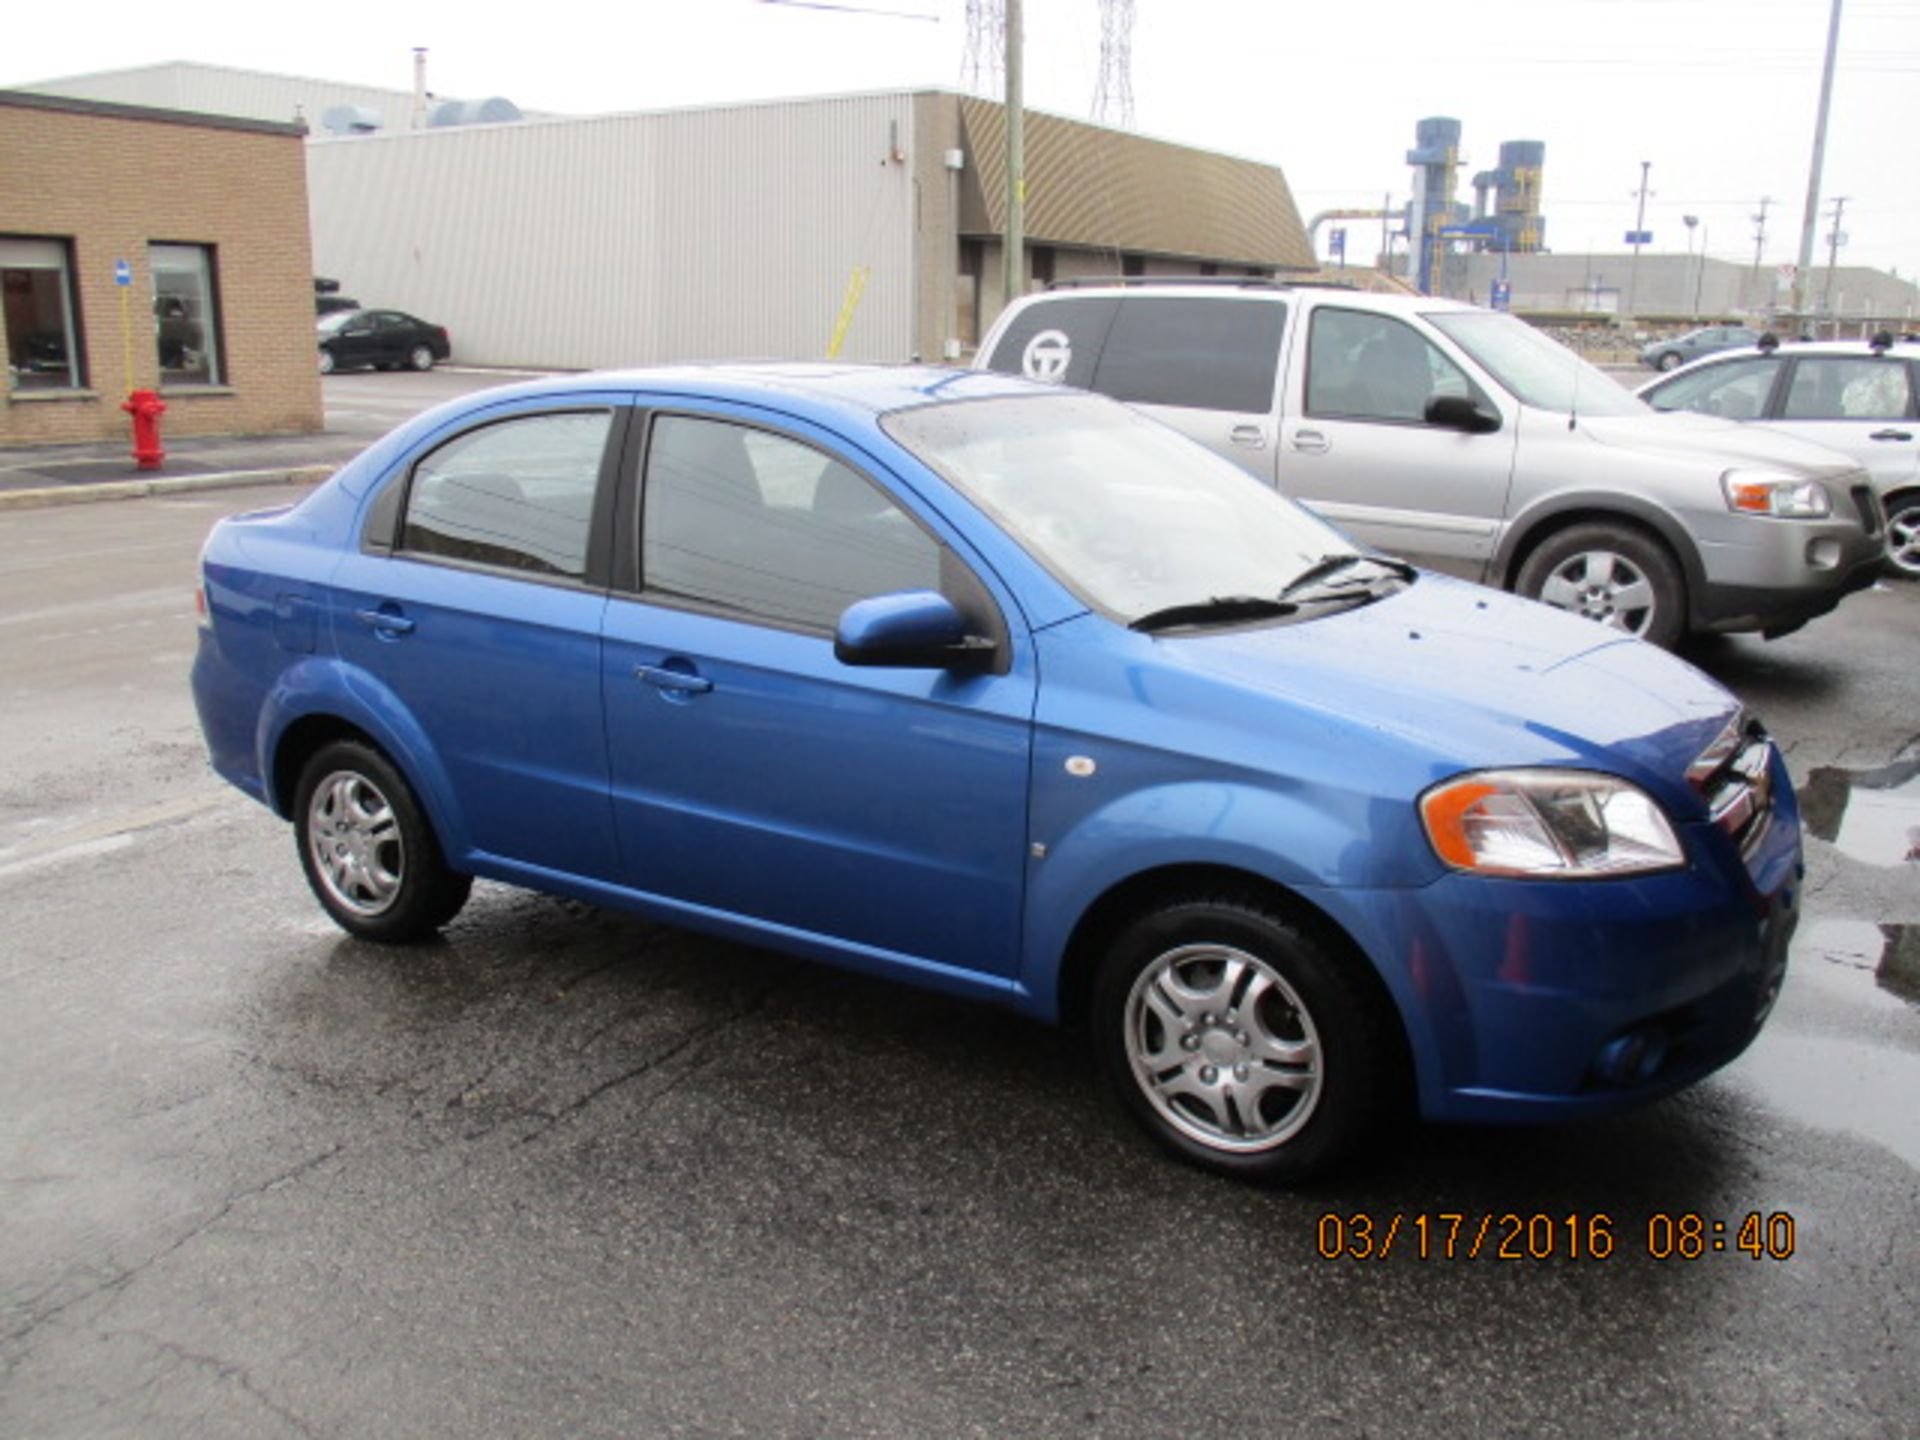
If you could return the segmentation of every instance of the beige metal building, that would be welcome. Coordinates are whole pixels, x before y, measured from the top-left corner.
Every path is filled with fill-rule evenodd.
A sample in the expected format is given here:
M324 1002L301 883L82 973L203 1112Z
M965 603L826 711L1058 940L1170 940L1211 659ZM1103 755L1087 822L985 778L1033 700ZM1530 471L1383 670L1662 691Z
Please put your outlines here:
M292 125L0 90L0 344L8 362L0 392L0 443L122 439L129 429L120 404L130 389L157 389L167 405L167 435L318 431L323 418L315 364L302 131Z
M457 359L482 364L587 367L721 357L826 355L877 361L964 356L1003 303L999 236L1004 220L1004 110L997 104L944 92L901 92L310 140L309 172L316 265L364 302L412 310L450 328ZM1034 283L1083 275L1201 273L1265 275L1314 271L1314 261L1285 179L1277 168L1056 117L1030 114L1027 125L1027 270Z

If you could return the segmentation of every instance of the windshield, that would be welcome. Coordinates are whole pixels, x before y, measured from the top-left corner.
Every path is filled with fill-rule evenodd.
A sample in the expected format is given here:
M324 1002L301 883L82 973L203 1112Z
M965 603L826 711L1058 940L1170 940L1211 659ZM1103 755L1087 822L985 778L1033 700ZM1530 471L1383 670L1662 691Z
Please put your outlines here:
M1097 395L1059 395L958 402L895 412L882 422L889 434L986 510L1060 581L1094 607L1127 623L1175 607L1202 606L1219 597L1277 597L1291 582L1329 557L1360 554L1350 541L1238 467L1158 422Z
M1433 326L1454 341L1521 402L1541 409L1599 416L1622 416L1648 413L1648 407L1602 371L1534 327L1508 314L1490 311L1442 311L1424 316Z

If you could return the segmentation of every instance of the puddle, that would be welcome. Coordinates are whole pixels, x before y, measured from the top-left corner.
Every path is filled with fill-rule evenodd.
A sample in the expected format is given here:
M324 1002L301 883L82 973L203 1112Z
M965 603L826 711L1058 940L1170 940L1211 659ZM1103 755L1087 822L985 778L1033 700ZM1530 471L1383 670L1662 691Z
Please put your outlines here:
M1795 941L1793 975L1796 982L1803 980L1854 999L1872 998L1891 1006L1920 1005L1920 925L1880 924L1864 921L1822 920L1810 923Z
M1830 842L1850 858L1876 866L1920 865L1920 755L1912 755L1875 770L1860 771L1834 767L1816 767L1798 793L1805 825L1813 835Z

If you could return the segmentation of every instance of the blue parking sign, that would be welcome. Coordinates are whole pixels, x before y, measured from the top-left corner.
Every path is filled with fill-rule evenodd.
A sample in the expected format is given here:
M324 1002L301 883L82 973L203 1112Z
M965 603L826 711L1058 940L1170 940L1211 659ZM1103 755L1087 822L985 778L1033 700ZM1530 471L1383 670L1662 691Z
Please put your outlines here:
M117 286L126 287L132 284L133 277L130 263L123 258L115 261L114 270L114 281Z

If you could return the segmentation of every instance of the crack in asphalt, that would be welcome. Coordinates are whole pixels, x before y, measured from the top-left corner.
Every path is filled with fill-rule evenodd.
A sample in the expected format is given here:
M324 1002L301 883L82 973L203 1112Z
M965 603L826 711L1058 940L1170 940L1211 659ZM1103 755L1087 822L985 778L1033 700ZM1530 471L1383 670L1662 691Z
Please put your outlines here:
M292 1182L340 1153L345 1146L337 1144L256 1185L230 1195L206 1217L144 1260L93 1285L64 1301L28 1318L24 1323L0 1337L0 1343L9 1346L27 1340L37 1331L69 1310L100 1294L122 1290L143 1274L186 1246L221 1222L241 1203ZM51 1294L53 1286L41 1294Z
M126 1337L145 1341L157 1351L187 1363L212 1370L220 1380L231 1380L263 1407L304 1436L319 1437L322 1431L264 1391L253 1379L248 1366L214 1355L196 1351L141 1330L104 1331L107 1337Z

